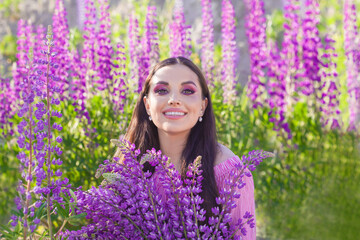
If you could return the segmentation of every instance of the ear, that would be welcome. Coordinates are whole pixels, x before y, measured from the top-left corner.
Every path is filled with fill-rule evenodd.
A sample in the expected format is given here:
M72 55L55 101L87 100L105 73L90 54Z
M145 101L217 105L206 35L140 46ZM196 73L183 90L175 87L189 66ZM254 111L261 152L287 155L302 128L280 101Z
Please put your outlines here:
M206 108L208 104L208 99L205 97L202 101L202 108L201 109L204 114Z
M143 98L143 100L147 114L150 115L149 112L150 106L149 105L149 101L145 95Z

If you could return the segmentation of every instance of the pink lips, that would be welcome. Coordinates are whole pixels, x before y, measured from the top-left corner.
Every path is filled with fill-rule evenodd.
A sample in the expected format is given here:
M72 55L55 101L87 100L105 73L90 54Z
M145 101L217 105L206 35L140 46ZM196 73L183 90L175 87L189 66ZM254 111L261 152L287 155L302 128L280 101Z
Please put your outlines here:
M174 108L170 108L172 109L168 109L163 112L163 113L166 118L174 120L183 118L187 113L182 110Z

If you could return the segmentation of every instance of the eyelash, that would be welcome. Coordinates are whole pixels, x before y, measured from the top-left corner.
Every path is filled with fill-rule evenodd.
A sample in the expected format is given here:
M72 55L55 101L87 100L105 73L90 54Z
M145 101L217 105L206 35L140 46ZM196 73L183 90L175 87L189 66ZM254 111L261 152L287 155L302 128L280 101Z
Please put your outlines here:
M160 89L155 89L154 91L155 93L160 95L164 95L168 93L168 90L164 88L158 88ZM182 93L186 95L191 95L195 93L195 91L191 89L186 89L182 90Z
M191 89L184 89L182 92L186 95L190 95L195 93L195 91Z
M167 89L161 88L159 89L155 89L154 91L155 93L160 95L164 95L168 92Z

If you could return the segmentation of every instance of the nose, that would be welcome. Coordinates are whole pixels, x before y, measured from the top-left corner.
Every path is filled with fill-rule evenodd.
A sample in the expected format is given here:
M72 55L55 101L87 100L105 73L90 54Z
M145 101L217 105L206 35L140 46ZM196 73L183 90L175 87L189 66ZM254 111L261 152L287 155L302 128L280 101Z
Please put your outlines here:
M168 102L169 105L177 105L181 104L181 103L178 97L174 94L170 96Z

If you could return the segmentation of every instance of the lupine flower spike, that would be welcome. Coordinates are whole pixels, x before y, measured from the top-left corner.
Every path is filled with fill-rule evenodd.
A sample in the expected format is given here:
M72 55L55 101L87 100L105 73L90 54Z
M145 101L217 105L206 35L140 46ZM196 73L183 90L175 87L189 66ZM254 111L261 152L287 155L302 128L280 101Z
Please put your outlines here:
M191 48L190 30L190 26L186 24L184 13L183 2L182 0L176 0L173 12L173 17L172 21L169 25L170 48L170 55L173 57L181 56L189 58L191 54Z
M248 13L246 20L246 32L248 39L250 58L251 72L251 76L248 83L248 95L252 103L254 108L256 108L263 105L261 98L265 90L265 84L263 79L265 76L264 69L267 65L267 59L266 55L267 51L266 42L266 22L264 4L264 0L247 0L245 1Z
M357 27L357 17L356 6L353 0L344 0L344 32L345 38L344 45L346 57L347 75L347 85L349 96L349 110L350 114L348 131L357 131L360 127L360 38L359 31Z
M330 38L327 35L324 40L325 43L324 48L324 52L322 55L322 65L323 65L321 73L322 75L322 84L319 89L321 92L320 105L319 110L322 112L321 121L324 127L327 126L331 129L340 129L341 120L339 116L340 112L339 107L339 99L340 93L339 89L338 72L337 74L335 59L337 58L337 54L333 45L335 41Z
M214 23L212 11L211 0L201 0L202 10L202 24L203 30L202 28L201 53L201 59L202 67L207 83L209 84L213 82L214 58L214 28L213 21Z
M222 57L221 76L224 91L223 95L224 97L224 101L230 103L234 101L236 94L235 87L237 82L236 79L236 53L237 55L236 41L235 13L231 0L223 0L222 3Z
M46 205L50 239L53 236L52 231L51 212L54 209L53 202L64 203L59 194L63 191L63 187L68 185L68 179L61 180L62 171L56 166L60 166L62 162L59 157L62 153L62 149L57 145L62 143L61 135L55 137L54 130L61 131L62 126L53 119L61 118L62 114L55 107L61 103L58 97L60 89L55 81L50 69L60 67L57 63L53 61L55 53L51 51L54 44L51 26L50 25L47 34L46 50L38 48L38 51L42 53L43 58L35 58L31 51L29 55L28 76L24 80L23 102L17 115L22 119L18 126L18 131L20 135L17 142L20 149L24 149L17 156L20 161L20 168L25 184L21 180L18 187L19 197L15 197L15 202L19 211L23 211L24 217L21 219L15 216L12 217L12 225L16 225L18 221L22 221L24 228L24 239L35 230L40 221L34 213L42 204ZM46 65L46 72L41 71L43 65ZM44 196L46 196L46 204L45 201Z

